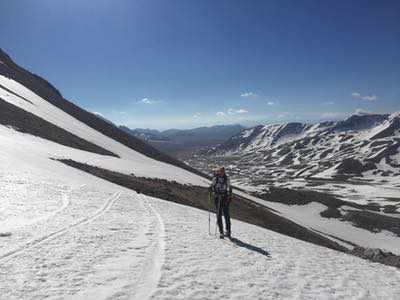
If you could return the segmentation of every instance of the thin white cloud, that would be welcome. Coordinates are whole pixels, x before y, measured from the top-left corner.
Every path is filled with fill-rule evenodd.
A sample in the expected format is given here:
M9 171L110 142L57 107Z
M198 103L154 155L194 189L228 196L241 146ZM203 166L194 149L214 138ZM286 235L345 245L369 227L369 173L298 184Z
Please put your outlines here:
M370 114L370 112L361 108L357 108L354 113L354 114L359 115L365 115Z
M370 101L374 101L378 99L376 95L368 95L370 96L366 96L362 97L363 100Z
M378 97L377 96L372 94L373 95L368 95L364 96L357 92L353 92L351 95L353 99L368 101L374 101L378 99Z
M226 116L226 114L224 112L220 111L215 114L220 117Z
M236 113L239 114L244 114L248 113L248 111L244 109L240 109L236 110Z
M227 114L232 115L241 114L245 114L249 112L245 109L237 109L229 108L227 112Z
M193 118L197 119L202 115L198 112L196 112L193 116Z
M155 104L160 102L160 100L151 99L146 97L144 98L142 98L139 102L139 103L149 105Z
M323 102L322 105L334 105L334 102L332 101L325 101L327 102Z
M267 101L267 104L268 106L272 106L276 104L274 101Z
M245 92L241 94L241 97L250 99L254 99L258 97L259 96L255 93L250 91L246 92Z

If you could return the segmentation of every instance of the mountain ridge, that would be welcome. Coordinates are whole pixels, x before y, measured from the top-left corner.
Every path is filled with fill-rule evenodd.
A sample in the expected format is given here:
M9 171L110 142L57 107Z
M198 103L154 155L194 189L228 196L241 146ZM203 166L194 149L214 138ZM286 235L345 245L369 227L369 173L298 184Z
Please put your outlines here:
M164 162L172 164L204 177L202 173L188 166L184 163L160 151L141 140L121 130L117 127L100 117L92 113L81 108L72 102L64 98L60 92L50 83L41 77L21 67L14 62L9 55L0 48L0 74L8 78L12 79L26 87L56 107L62 110L83 123L92 128L132 149L149 157Z
M201 155L220 158L232 156L239 157L237 162L252 166L266 176L274 172L260 171L266 167L280 173L277 177L282 178L286 176L304 177L315 176L331 177L347 175L351 176L372 177L377 174L383 177L400 175L400 162L396 155L400 153L400 122L399 111L391 114L373 114L353 115L342 121L317 123L313 124L293 122L278 124L259 125L242 131L216 147L201 150Z
M191 129L170 129L162 131L151 129L142 129L138 128L134 129L130 129L125 126L120 126L121 129L130 134L145 141L161 151L168 153L174 156L179 156L186 152L190 153L197 150L202 147L208 147L218 145L230 137L236 134L246 127L241 126L243 125L236 124L232 125L218 125L206 127L204 126Z

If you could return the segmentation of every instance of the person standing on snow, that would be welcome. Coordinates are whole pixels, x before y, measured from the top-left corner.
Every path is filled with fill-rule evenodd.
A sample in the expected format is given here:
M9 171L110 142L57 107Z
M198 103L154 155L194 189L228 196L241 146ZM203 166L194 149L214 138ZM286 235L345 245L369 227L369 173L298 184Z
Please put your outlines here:
M230 178L226 175L224 167L221 167L216 173L212 180L211 189L214 194L214 200L217 213L217 222L220 234L220 238L224 238L223 226L222 219L222 214L224 215L226 230L226 234L229 239L231 236L231 224L230 220L229 207L232 195L232 188L230 184Z

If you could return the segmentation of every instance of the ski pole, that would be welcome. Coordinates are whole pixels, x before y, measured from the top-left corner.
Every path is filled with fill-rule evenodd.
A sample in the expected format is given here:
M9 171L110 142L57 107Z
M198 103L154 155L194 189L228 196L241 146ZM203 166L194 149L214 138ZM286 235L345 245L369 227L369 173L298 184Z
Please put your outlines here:
M215 232L214 234L216 237L217 233L218 219L218 218L220 214L221 206L221 198L219 194L217 197L217 202L218 208L216 218Z
M209 211L208 220L208 227L209 235L211 235L211 226L210 228L211 224L210 226L211 220L211 189L209 192L209 198L208 213Z

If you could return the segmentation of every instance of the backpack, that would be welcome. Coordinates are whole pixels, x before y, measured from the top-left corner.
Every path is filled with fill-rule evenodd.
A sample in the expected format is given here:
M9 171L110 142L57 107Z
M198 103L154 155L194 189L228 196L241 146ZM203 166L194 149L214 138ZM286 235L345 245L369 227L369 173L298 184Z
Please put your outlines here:
M227 193L228 191L227 176L225 175L223 176L216 176L215 178L214 191L217 193Z

